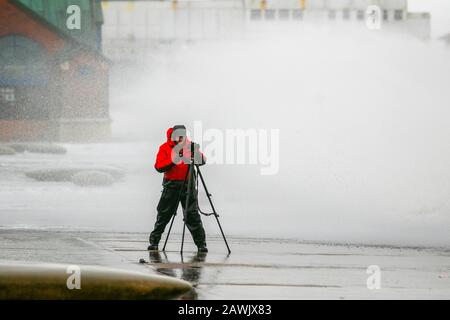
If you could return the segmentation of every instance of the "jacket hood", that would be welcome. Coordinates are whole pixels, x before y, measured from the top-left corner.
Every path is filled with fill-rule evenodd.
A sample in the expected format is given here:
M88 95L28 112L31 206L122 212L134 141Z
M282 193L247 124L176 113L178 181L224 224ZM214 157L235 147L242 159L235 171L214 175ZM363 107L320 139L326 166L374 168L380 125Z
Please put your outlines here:
M166 133L167 142L171 147L175 146L175 142L173 141L172 141L171 137L173 132L173 128L169 128Z
M172 129L174 128L169 128L166 133L167 143L168 143L172 146L176 145L177 144L173 141L172 140L172 134L174 130ZM188 143L190 142L190 138L189 140L187 136L186 138L186 142Z
M171 141L171 136L173 132L173 128L169 128L166 133L167 141L167 142L171 142L172 140Z

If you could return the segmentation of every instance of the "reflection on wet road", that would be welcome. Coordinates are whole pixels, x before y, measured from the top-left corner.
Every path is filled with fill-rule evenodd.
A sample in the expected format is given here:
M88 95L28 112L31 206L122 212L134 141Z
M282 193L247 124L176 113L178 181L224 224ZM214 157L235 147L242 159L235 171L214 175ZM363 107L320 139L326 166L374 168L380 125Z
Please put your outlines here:
M182 297L182 299L197 299L198 295L195 289L198 284L201 277L202 265L205 261L208 253L198 253L190 254L187 261L185 261L184 256L180 254L181 258L181 264L176 265L170 262L168 259L166 252L150 251L149 254L149 263L155 267L157 272L161 273L168 276L180 278L189 282L193 285L194 289L187 294ZM179 268L181 272L180 276L177 276L176 271Z

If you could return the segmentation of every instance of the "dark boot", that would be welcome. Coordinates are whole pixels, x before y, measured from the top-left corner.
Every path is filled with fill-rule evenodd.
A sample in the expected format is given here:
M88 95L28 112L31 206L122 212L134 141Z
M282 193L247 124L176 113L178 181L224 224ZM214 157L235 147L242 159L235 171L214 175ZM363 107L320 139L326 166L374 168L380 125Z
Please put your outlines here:
M207 253L208 251L207 247L205 246L201 246L199 247L198 248L198 253Z

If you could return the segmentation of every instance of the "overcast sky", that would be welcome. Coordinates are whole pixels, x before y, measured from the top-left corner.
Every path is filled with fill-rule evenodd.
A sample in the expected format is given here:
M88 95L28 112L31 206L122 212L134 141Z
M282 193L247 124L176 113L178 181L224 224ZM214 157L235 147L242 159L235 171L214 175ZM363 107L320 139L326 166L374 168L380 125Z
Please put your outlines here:
M450 0L409 0L409 11L423 11L431 13L431 23L432 37L440 37L450 32Z

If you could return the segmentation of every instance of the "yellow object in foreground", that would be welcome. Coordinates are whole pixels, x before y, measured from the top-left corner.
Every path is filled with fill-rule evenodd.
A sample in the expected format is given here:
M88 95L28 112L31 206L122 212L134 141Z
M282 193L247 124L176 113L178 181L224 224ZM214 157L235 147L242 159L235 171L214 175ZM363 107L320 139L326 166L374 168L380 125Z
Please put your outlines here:
M0 299L47 299L51 300L68 299L84 299L88 300L97 299L174 299L193 288L185 281L168 277L100 266L70 265L58 264L36 263L0 262Z

